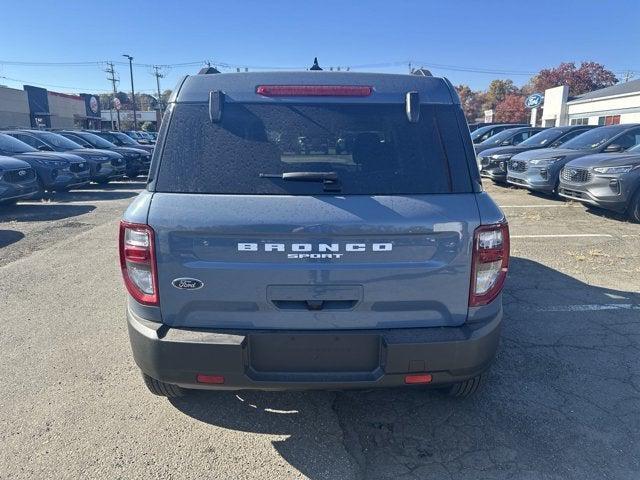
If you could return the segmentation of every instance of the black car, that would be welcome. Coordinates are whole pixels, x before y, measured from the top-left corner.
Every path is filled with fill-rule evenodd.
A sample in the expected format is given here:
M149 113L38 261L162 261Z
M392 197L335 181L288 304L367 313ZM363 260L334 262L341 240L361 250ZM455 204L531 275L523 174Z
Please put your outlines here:
M514 145L491 148L483 151L477 157L478 165L482 176L490 178L497 182L506 182L507 168L507 162L516 154L527 151L544 148L557 148L563 143L595 127L587 125L575 125L573 126L555 127L546 129L528 138L518 145Z
M125 173L128 178L133 179L141 175L148 173L151 160L151 154L147 151L140 148L120 147L92 133L84 131L63 130L59 132L63 136L77 143L86 148L94 148L114 151L124 156L126 163Z
M154 147L150 145L145 145L141 144L129 136L122 132L110 131L86 130L87 132L92 133L112 143L117 146L128 147L144 150L151 154L153 153Z
M122 155L108 150L94 149L88 149L57 133L40 130L11 130L4 132L33 147L41 151L65 152L80 156L89 163L91 180L102 184L124 177L125 171L125 161Z
M483 126L476 129L471 133L471 139L474 144L478 144L499 133L504 130L519 127L525 127L529 125L525 124L488 124L490 125Z
M5 205L12 204L19 200L30 198L39 192L39 187L35 170L26 161L4 156L0 156L0 205Z
M480 154L483 151L497 147L506 146L513 146L518 145L530 137L545 129L542 127L529 127L519 127L507 129L502 131L482 142L474 146L476 154Z
M625 152L615 153L603 153L585 156L568 162L561 171L560 175L559 194L564 197L572 199L591 205L627 214L632 221L640 222L640 144Z
M36 172L39 185L41 190L58 191L64 191L90 183L90 172L88 163L77 155L68 153L40 151L13 137L4 133L0 133L0 155L13 157L23 160L33 167Z

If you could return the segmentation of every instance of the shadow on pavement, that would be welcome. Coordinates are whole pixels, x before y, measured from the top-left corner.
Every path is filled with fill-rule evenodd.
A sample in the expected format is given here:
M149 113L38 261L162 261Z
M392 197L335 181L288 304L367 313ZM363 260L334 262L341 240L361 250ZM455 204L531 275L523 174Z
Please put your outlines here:
M565 479L636 478L640 469L640 320L640 294L595 287L533 261L514 257L504 299L505 309L502 344L484 389L472 398L457 401L420 388L335 392L197 392L171 403L185 415L216 426L245 432L289 436L272 444L282 458L309 478L424 479L479 479Z
M0 222L24 222L47 221L53 221L81 215L91 212L97 208L93 205L69 205L51 204L44 202L39 204L19 204L0 210Z
M13 230L0 230L0 248L2 248L17 242L24 238L26 236L21 232Z

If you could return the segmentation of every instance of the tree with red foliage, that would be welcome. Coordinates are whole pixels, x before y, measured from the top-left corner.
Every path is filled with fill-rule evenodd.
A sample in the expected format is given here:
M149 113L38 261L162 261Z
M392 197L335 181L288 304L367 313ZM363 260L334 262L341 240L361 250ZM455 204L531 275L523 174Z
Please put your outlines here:
M507 123L527 123L529 114L529 112L524 103L526 97L516 94L507 94L502 101L497 104L495 108L495 121Z
M557 67L549 69L543 69L537 75L530 80L534 91L544 93L545 89L563 85L569 86L570 95L578 95L613 85L618 81L613 73L602 65L595 62L582 62L580 67L576 67L576 63L571 62L562 63Z
M482 107L484 94L482 92L472 91L470 87L466 85L457 85L455 88L460 98L462 108L466 118L469 123L473 122L483 114Z

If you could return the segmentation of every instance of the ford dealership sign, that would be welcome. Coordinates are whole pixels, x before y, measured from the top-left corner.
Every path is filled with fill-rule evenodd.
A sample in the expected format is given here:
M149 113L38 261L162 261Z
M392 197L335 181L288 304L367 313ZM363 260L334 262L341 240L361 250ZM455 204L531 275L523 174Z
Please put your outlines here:
M544 95L543 95L539 93L535 93L530 95L525 99L525 106L530 109L535 108L543 104L544 99Z

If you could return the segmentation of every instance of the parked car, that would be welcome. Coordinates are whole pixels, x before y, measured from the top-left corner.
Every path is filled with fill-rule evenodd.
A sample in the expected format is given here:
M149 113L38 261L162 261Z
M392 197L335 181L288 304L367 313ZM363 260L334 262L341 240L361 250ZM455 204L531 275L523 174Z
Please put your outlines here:
M39 187L35 170L26 161L4 156L0 156L0 205L5 205L12 204L20 200L29 199L38 193Z
M546 193L554 193L558 191L560 171L569 162L583 156L598 153L607 153L622 152L640 143L640 124L624 124L598 127L581 134L565 143L559 148L547 148L525 152L516 155L507 163L507 183Z
M541 127L527 127L518 127L504 130L482 142L473 146L477 155L484 151L490 149L497 147L512 146L518 145L530 137L545 129Z
M584 156L567 163L561 171L560 177L559 194L564 197L580 201L587 204L622 213L626 213L633 221L640 222L640 144L622 153L603 153Z
M60 134L86 148L95 148L99 149L110 150L120 154L124 157L126 162L125 171L126 176L131 179L135 179L140 175L147 175L149 168L151 159L151 155L145 150L138 148L123 147L117 146L110 142L92 133L81 131L69 130L71 131L59 131Z
M90 180L101 184L105 184L110 181L123 178L125 173L125 161L123 157L117 153L106 150L92 149L88 149L57 133L40 130L10 130L3 132L41 151L67 152L79 156L88 162L90 170Z
M112 143L117 146L121 146L134 148L144 150L151 154L153 153L154 147L150 145L143 145L138 142L127 135L121 132L115 131L100 131L96 130L87 132L92 133Z
M526 124L491 124L486 126L478 128L471 133L471 138L474 144L478 144L499 133L504 130L519 127L524 127L529 126Z
M120 229L120 255L123 278L129 294L127 315L133 354L149 389L157 395L178 396L183 388L238 389L298 389L430 385L440 387L452 395L465 396L475 391L497 348L502 311L501 291L507 270L509 251L508 228L504 214L482 189L470 138L456 91L448 80L425 76L311 71L303 72L201 74L185 78L163 120L169 124L156 152L149 184L125 212ZM297 139L319 137L330 144L327 152L300 152Z
M555 127L546 129L530 137L517 145L497 147L484 150L477 158L481 176L490 178L496 182L506 182L507 168L507 163L514 155L526 151L544 148L556 148L576 136L581 134L590 129L596 126L580 125L576 126Z
M73 154L57 152L46 152L40 151L13 137L4 133L0 133L0 155L13 157L25 161L36 171L38 184L41 190L56 191L64 191L86 185L90 182L90 172L88 163L80 157Z
M133 139L142 144L150 144L151 140L144 132L140 131L125 131L125 135L126 134Z

